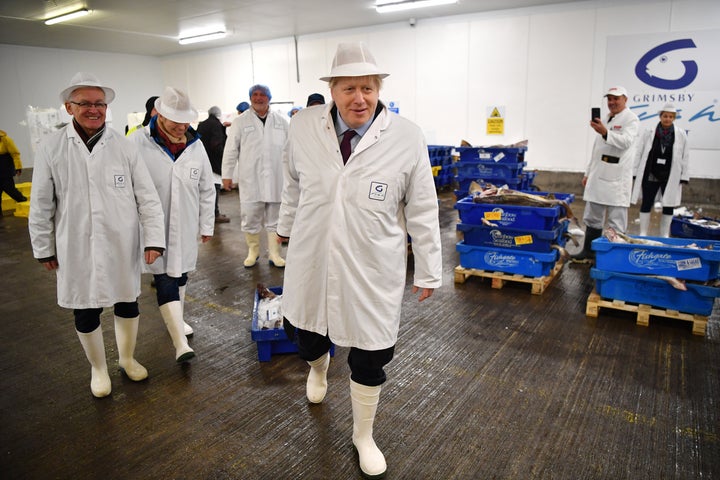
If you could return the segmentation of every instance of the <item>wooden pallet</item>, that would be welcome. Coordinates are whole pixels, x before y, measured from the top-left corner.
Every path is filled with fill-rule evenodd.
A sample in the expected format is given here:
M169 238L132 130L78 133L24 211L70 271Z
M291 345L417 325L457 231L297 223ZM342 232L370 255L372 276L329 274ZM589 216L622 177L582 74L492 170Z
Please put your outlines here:
M528 283L532 285L530 293L538 295L542 294L551 282L558 274L561 270L563 266L563 260L559 259L556 263L547 276L538 277L531 277L518 274L512 274L503 272L482 270L465 268L461 266L455 267L455 283L464 283L468 278L473 276L491 279L492 288L498 289L502 289L506 282Z
M692 334L697 335L704 336L708 320L708 317L695 314L683 313L676 310L665 309L649 305L628 303L622 300L604 299L594 291L589 295L586 308L586 316L595 318L598 317L600 308L610 308L624 311L637 312L637 325L648 326L650 315L692 322Z

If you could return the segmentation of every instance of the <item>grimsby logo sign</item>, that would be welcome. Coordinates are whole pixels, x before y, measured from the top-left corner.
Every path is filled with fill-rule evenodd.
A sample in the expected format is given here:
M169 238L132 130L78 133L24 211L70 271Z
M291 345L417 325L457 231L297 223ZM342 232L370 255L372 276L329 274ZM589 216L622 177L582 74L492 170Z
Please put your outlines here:
M686 87L694 81L698 73L698 64L692 60L678 60L672 53L679 50L692 49L696 48L696 44L689 38L670 41L659 45L651 49L640 58L635 67L635 73L638 79L649 86L665 90L678 90ZM678 73L679 68L681 76L672 75ZM670 78L662 76L670 74Z

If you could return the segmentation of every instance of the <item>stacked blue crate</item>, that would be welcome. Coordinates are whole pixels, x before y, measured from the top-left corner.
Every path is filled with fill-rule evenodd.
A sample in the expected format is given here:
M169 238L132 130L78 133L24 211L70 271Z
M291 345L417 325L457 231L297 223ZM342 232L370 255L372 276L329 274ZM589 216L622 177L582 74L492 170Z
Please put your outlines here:
M593 241L592 246L596 256L595 267L591 269L591 277L595 279L596 291L600 297L651 306L691 314L709 316L712 312L715 299L720 295L720 288L705 285L714 282L720 277L720 242L711 240L672 238L642 237L662 244L660 245L649 245L641 243L614 243L605 238L599 238ZM677 289L667 280L673 278L684 282L685 290Z
M463 233L464 239L456 245L460 258L460 267L536 277L547 276L559 260L559 251L556 246L564 247L568 223L564 206L543 207L482 203L475 203L470 195L456 202L455 207L459 212L460 222L457 226L457 230ZM575 199L573 194L553 193L554 197L569 204ZM548 196L546 192L536 192L537 195Z
M453 147L451 146L435 145L428 145L428 151L435 182L436 189L442 189L445 187L451 186L453 181L453 173L451 168L452 164L452 155Z
M455 179L457 183L456 197L461 198L466 196L471 182L480 181L500 186L505 185L514 190L532 190L535 172L525 171L527 164L524 159L528 147L455 147L460 156L460 160L453 165L456 172Z

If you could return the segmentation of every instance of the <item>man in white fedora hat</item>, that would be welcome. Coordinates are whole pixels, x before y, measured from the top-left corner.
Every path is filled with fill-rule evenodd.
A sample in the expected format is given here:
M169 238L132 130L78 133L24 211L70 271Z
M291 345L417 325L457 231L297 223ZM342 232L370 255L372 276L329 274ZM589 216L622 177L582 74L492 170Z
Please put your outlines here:
M164 217L157 193L147 170L135 147L121 134L105 125L107 106L115 97L114 90L104 85L92 74L79 72L59 95L72 121L44 141L37 151L32 181L33 187L29 219L29 228L34 256L49 270L56 272L58 305L74 310L75 328L91 367L91 390L94 396L103 397L111 394L111 381L108 373L100 317L103 307L113 307L120 368L131 380L138 381L148 378L147 370L134 359L134 354L139 318L137 298L140 293L140 278L142 263L151 264L162 255L165 246Z
M163 257L152 265L147 266L146 270L154 275L157 300L162 317L175 348L175 358L178 363L187 362L196 355L188 343L187 336L193 335L193 329L184 319L184 302L189 272L195 270L198 253L198 236L204 244L211 238L214 232L215 212L215 190L211 164L198 134L189 124L198 118L198 112L194 109L186 92L178 88L166 87L155 103L156 114L144 128L128 136L138 147L158 192L165 216L165 237L167 249Z
M340 43L329 74L321 79L329 83L332 101L323 107L303 109L292 118L284 157L285 179L277 234L292 239L288 247L282 302L285 329L291 337L297 337L300 355L310 366L305 391L310 403L321 403L326 395L331 343L349 348L350 389L353 417L352 442L358 453L361 473L368 478L382 478L386 471L386 459L374 441L372 432L382 384L387 380L384 368L392 359L397 338L407 270L407 237L411 236L414 259L413 293L419 293L419 301L427 300L441 284L442 268L437 198L426 143L419 127L406 119L390 112L379 99L379 91L387 74L378 67L371 53L364 43Z
M682 185L689 183L689 146L686 131L675 124L677 110L674 104L669 103L664 105L658 113L659 121L657 125L647 129L640 134L635 156L633 177L635 181L632 193L632 204L641 201L639 217L640 223L640 236L647 236L652 208L659 191L661 196L662 212L659 231L659 237L669 237L674 210L681 205Z

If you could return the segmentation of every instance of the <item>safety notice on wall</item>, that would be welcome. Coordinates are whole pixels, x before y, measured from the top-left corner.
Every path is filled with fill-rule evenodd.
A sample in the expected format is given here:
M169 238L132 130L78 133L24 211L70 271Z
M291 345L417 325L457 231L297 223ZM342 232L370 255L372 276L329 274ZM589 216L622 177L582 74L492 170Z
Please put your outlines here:
M486 134L491 135L504 135L504 116L505 107L499 107L495 106L487 108L487 123Z

